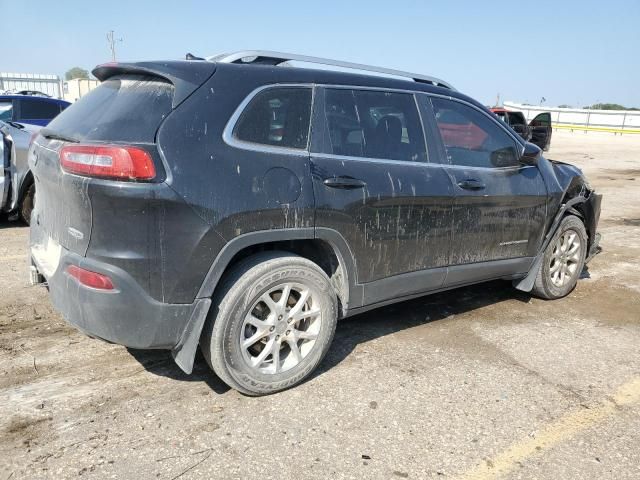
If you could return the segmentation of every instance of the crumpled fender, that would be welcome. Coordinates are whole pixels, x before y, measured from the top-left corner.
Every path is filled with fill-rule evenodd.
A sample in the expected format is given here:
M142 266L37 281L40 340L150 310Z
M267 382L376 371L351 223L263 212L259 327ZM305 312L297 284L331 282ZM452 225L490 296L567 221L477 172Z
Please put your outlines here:
M590 253L595 245L597 224L599 219L602 195L596 194L590 187L581 170L577 167L569 164L541 158L538 166L545 182L550 200L548 206L546 233L536 256L528 273L524 278L514 281L515 288L528 292L532 290L535 280L543 259L545 251L556 232L564 216L570 213L578 216L583 220L588 236L588 252Z
M574 206L587 201L586 197L578 196L562 204L554 219L552 224L544 238L542 245L537 254L527 276L518 281L514 282L514 286L519 290L528 292L532 290L538 272L544 256L544 253L551 240L555 234L562 220L568 211L570 211Z

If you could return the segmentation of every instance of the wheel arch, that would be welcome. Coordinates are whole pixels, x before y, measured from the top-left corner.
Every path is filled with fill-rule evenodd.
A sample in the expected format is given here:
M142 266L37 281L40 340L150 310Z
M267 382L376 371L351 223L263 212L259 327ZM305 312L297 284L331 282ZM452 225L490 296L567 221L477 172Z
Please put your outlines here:
M196 298L211 298L220 282L223 275L238 262L247 257L258 252L274 250L287 251L304 257L319 265L329 277L338 297L341 308L341 314L346 312L355 301L355 306L359 306L358 296L353 293L358 291L355 275L355 269L354 258L344 238L336 231L329 229L302 228L298 229L272 230L252 232L240 235L227 243L214 260L206 275Z
M22 176L17 175L14 179L18 185L14 192L12 188L12 211L20 211L24 200L30 186L34 184L35 180L33 174L29 168Z
M529 292L533 289L534 283L546 249L561 223L564 218L568 215L576 215L583 221L589 238L589 231L586 226L584 214L584 205L590 200L590 196L585 196L583 190L572 197L570 192L566 193L555 216L553 221L548 228L542 243L526 276L519 280L514 281L515 288L522 291Z
M17 199L18 205L22 202L27 191L30 185L34 183L34 178L33 174L30 169L25 173L21 183L19 190Z
M213 307L211 300L224 275L240 261L256 253L270 250L287 251L311 260L327 273L338 298L339 310L339 317L345 317L349 309L362 305L362 288L357 282L354 258L344 238L336 230L321 228L303 228L299 229L272 230L252 232L240 235L227 243L214 260L197 295L196 300L206 299L209 305L186 329L179 344L172 350L174 361L187 373L191 373L196 352L208 310Z

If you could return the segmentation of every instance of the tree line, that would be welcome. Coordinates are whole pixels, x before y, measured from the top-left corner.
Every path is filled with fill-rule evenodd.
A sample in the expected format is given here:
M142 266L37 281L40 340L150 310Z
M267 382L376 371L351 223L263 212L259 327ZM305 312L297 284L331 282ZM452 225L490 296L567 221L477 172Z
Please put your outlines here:
M640 108L632 107L626 107L622 105L615 103L597 103L582 107L583 109L602 110L619 110L636 111L640 110ZM572 105L563 104L558 106L558 108L574 108Z

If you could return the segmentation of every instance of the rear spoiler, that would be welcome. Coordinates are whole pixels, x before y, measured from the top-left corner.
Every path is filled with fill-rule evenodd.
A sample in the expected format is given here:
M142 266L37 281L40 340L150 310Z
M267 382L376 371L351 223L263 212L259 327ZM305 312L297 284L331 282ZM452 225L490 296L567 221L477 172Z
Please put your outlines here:
M212 62L180 61L153 61L151 62L121 63L108 63L99 65L93 69L92 73L98 80L103 81L115 75L128 74L136 74L158 76L172 83L175 90L172 107L174 108L184 100L207 80L212 76L216 69L216 64Z

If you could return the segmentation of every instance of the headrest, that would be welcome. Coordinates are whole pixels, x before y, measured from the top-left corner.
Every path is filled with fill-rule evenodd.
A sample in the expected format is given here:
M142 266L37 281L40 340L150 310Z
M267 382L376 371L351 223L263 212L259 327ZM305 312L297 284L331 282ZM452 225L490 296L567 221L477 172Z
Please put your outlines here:
M384 115L379 121L376 127L376 135L383 135L392 140L398 142L401 140L402 134L402 123L400 119L395 116L391 115Z

